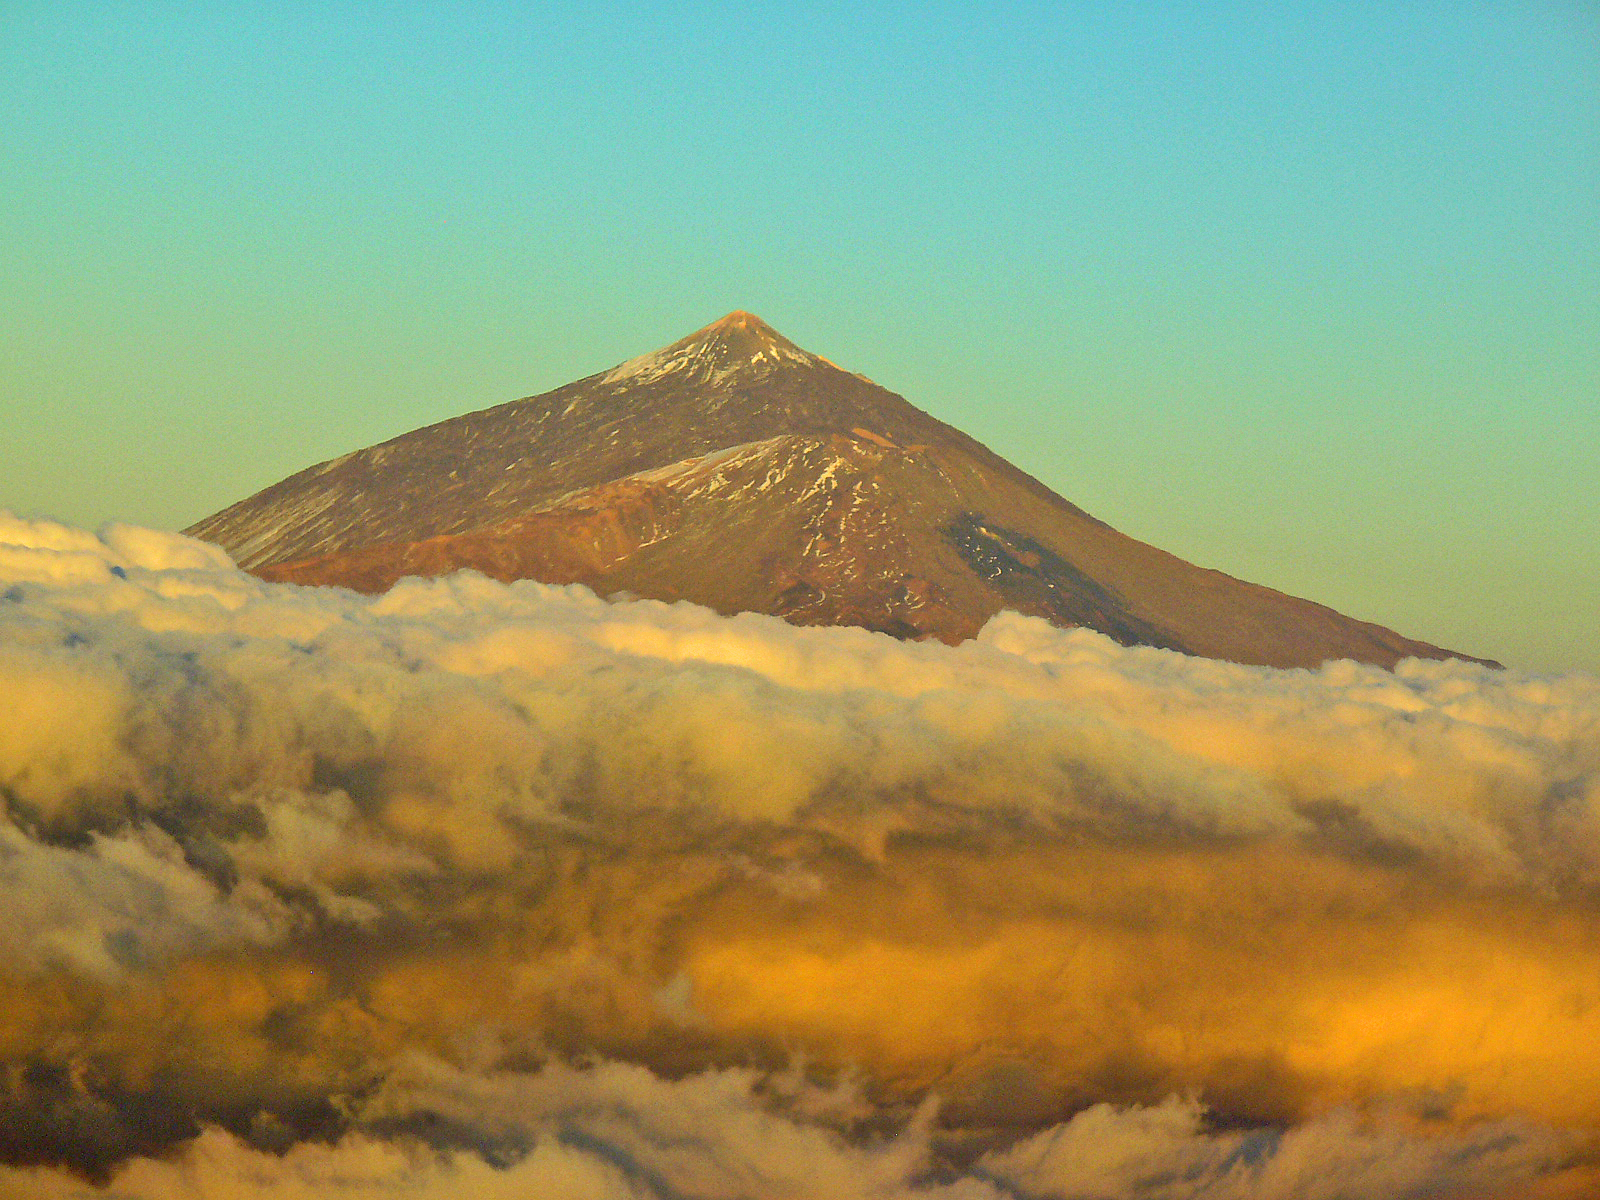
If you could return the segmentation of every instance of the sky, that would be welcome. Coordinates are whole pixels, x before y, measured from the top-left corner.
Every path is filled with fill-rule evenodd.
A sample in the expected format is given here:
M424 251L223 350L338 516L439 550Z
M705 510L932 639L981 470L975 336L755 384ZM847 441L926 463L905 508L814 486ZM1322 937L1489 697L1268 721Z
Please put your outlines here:
M304 466L459 413L543 391L673 340L735 308L754 310L800 345L865 374L973 435L1116 528L1190 559L1443 644L1533 670L1600 669L1600 14L1591 3L782 5L303 4L0 3L0 508L92 526L111 519L176 530Z

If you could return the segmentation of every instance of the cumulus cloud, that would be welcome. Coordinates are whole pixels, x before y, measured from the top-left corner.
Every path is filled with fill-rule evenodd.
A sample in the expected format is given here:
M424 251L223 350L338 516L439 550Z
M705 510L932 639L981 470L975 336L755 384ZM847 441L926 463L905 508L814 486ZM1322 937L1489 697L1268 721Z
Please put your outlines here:
M958 648L650 602L603 602L582 588L495 583L473 573L401 583L383 597L261 583L203 542L120 525L96 533L0 515L0 1103L1 1189L141 1195L486 1194L527 1186L593 1196L1362 1196L1507 1193L1580 1177L1600 1112L1600 681L1431 662L1277 671L1189 658L1005 613Z
M1015 1200L1032 1196L1068 1200L1369 1200L1497 1194L1578 1196L1597 1176L1571 1165L1571 1140L1509 1122L1420 1134L1399 1117L1361 1118L1342 1110L1283 1131L1208 1132L1200 1105L1175 1098L1151 1107L1095 1106L1000 1153L954 1169L935 1160L931 1105L892 1135L852 1140L759 1094L754 1072L712 1071L672 1083L639 1068L611 1063L584 1070L557 1069L532 1076L465 1077L414 1062L396 1073L406 1080L373 1106L481 1132L491 1127L501 1143L492 1153L440 1147L394 1128L348 1133L334 1143L300 1142L275 1155L212 1127L167 1159L136 1159L118 1169L103 1189L54 1168L0 1169L0 1197L75 1200L107 1195L187 1200L249 1196L276 1200L557 1196L574 1200L643 1200L831 1197L840 1200Z

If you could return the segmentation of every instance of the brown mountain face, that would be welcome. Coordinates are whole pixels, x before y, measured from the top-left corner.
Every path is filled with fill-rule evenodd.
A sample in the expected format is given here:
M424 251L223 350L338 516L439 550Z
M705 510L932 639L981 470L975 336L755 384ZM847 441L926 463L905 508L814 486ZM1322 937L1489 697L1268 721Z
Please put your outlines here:
M970 638L996 611L1010 609L1100 631L1122 642L1286 668L1346 657L1390 667L1403 656L1446 658L1451 653L1319 605L1203 569L1114 531L971 439L870 381L800 349L750 313L737 312L663 349L547 393L441 422L301 472L194 525L187 533L220 544L243 566L266 579L382 591L402 577L473 568L502 581L530 578L666 600L688 599L726 613L757 610L803 624L853 624L905 637Z

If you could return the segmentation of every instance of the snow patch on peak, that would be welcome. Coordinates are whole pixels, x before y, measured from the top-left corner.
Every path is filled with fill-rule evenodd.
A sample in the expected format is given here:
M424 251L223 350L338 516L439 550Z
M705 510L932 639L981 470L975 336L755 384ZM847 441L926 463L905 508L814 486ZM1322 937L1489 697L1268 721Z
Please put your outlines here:
M670 374L689 365L683 356L673 353L673 348L669 347L630 359L604 373L600 378L600 383L607 385L628 382L647 382Z
M786 365L815 366L825 361L796 346L753 314L737 309L716 322L664 348L624 362L599 376L601 385L635 385L681 374L701 384L724 384L742 377L763 377Z
M632 473L596 487L584 486L559 495L528 511L529 516L587 504L597 491L639 485L665 488L686 497L702 494L714 494L736 474L765 470L761 478L742 484L739 491L764 491L783 478L808 452L821 449L822 442L801 435L786 434L740 443Z

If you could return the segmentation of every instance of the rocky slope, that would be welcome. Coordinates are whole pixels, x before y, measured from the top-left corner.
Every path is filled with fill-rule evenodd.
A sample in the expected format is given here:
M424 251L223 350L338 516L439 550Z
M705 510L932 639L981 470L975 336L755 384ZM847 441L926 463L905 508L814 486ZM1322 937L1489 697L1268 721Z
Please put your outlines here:
M799 348L750 313L735 312L677 343L554 391L441 422L301 472L193 526L187 532L222 545L243 566L268 579L381 591L404 575L434 575L469 566L501 580L531 578L667 600L686 599L726 612L760 611L805 624L855 624L905 637L968 638L1003 607L1098 630L1126 644L1147 644L1241 662L1288 667L1345 657L1390 666L1404 656L1447 658L1451 653L1318 605L1198 567L1114 531L977 443L883 388Z

